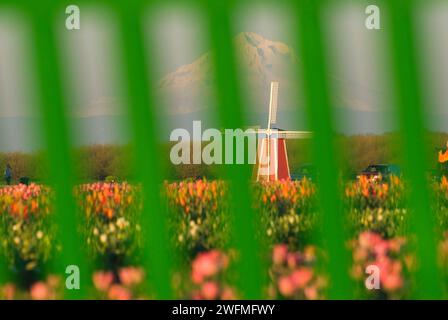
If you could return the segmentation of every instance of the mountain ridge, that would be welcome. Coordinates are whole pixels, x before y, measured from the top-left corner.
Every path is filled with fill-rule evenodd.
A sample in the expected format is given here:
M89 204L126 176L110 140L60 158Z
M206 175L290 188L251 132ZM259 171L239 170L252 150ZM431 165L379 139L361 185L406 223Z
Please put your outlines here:
M292 87L289 80L293 75L291 65L297 63L298 58L294 50L284 43L267 39L253 32L241 32L234 39L235 46L237 53L241 82L248 87L247 91L252 93L248 100L252 100L253 104L258 104L265 99L271 81L280 81L281 89L284 94L281 99L290 91L288 87ZM212 59L212 52L208 51L192 62L182 66L164 76L157 84L157 88L161 90L160 95L167 98L170 107L169 114L183 114L203 110L213 103L213 95L214 79ZM291 105L293 100L290 96L283 105Z

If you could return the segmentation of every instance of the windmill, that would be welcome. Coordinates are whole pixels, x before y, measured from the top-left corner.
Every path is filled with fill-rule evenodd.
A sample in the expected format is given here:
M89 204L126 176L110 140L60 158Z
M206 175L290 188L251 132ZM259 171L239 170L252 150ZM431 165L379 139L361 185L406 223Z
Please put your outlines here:
M286 180L290 179L290 175L287 151L286 146L286 140L291 139L306 139L312 136L312 132L302 131L287 131L272 127L272 125L276 124L277 116L279 82L271 82L271 86L269 107L268 124L267 129L258 129L257 131L259 139L258 144L256 181L264 180L271 181L282 180Z

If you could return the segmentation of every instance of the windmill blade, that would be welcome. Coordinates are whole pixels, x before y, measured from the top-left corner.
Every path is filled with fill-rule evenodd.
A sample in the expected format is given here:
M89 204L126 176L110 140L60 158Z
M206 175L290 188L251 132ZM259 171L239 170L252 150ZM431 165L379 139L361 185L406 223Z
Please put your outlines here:
M255 134L260 137L264 137L268 135L269 133L267 129L258 129L254 131L254 135Z
M270 136L273 138L293 139L307 139L312 138L313 135L312 132L306 131L276 131Z
M275 124L276 122L277 113L278 101L278 92L279 84L280 83L272 81L271 84L270 100L269 109L269 115L268 128L270 128L271 124Z
M275 129L273 130L262 129L258 129L253 131L253 134L257 134L258 138L270 137L274 139L279 139L277 138L286 139L308 139L313 137L313 133L309 131L280 131Z

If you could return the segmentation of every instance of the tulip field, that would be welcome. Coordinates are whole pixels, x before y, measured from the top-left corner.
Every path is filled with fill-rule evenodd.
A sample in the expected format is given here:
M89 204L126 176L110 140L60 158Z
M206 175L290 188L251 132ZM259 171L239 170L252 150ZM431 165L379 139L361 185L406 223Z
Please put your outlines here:
M409 227L409 213L406 207L406 183L395 176L386 182L361 179L345 183L341 200L346 220L346 246L351 258L350 267L346 270L353 282L353 297L364 299L402 299L412 297L414 289L414 275L419 266L415 253L416 240ZM160 195L165 203L169 221L170 245L177 254L172 272L172 285L177 299L235 299L242 297L235 284L238 274L234 266L239 257L239 251L231 245L229 185L224 181L185 180L178 182L165 182L161 189ZM320 226L318 191L312 181L290 181L253 183L252 202L258 225L256 237L268 249L260 253L264 262L264 299L326 299L328 286L332 280L327 273L325 241L316 241L321 231ZM99 182L75 186L73 193L77 208L79 224L73 229L81 235L84 246L80 248L87 257L91 268L89 299L151 299L153 295L151 285L145 280L148 273L141 262L141 253L145 235L141 222L143 199L140 185L123 182ZM0 187L0 222L1 254L9 277L1 284L0 293L2 299L64 299L65 281L62 275L51 272L50 264L64 249L58 241L58 227L53 211L54 194L50 187L35 184ZM439 265L442 271L448 268L448 180L444 177L432 183L433 208L427 210L437 214L437 229ZM366 268L369 264L380 268L380 290L366 290Z

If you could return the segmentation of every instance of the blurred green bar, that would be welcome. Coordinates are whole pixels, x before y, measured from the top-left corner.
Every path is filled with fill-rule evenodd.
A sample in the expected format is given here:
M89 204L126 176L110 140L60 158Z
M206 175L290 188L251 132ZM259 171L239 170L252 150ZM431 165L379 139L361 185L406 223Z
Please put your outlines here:
M0 255L0 286L4 285L8 280L9 282L9 274L8 265L3 252L1 252ZM9 9L10 9L10 7L4 6L3 7L0 3L0 10ZM2 107L0 104L0 108ZM4 214L2 213L0 212L0 214Z
M435 213L431 211L431 206L427 179L425 175L428 165L426 156L423 106L422 102L418 54L414 36L415 21L413 16L416 2L412 0L391 0L386 2L390 13L390 30L391 52L395 78L395 93L397 108L403 132L403 148L405 164L405 175L409 181L410 187L408 191L409 197L409 206L412 211L411 220L412 229L417 235L417 251L419 268L417 274L416 297L424 299L442 299L442 279L437 263L437 248L435 236Z
M303 73L304 83L304 94L311 127L314 132L313 145L313 158L319 173L319 179L318 183L322 226L323 243L328 253L328 271L330 278L328 297L332 299L348 299L352 297L352 283L348 276L350 257L345 245L344 218L341 202L341 194L338 179L338 167L336 163L338 155L334 139L334 117L330 99L327 80L328 74L324 48L320 11L323 1L311 0L298 0L292 2L298 18L298 42L302 60L301 68L299 72Z
M250 191L251 183L251 166L245 165L226 165L223 172L230 183L230 192L231 202L233 243L239 251L238 265L239 277L239 290L245 299L261 299L265 277L263 271L261 257L263 253L260 243L256 238L256 216L251 206L251 196ZM223 128L230 129L243 128L244 124L243 113L243 107L241 101L239 80L237 74L237 62L234 49L233 36L231 29L231 14L234 2L229 0L209 0L204 2L208 14L208 24L214 61L214 67L216 78L216 95L220 124Z
M142 229L144 233L144 262L148 275L149 284L153 285L158 299L168 299L173 298L171 283L172 262L170 250L167 223L167 211L161 200L161 189L163 185L163 164L158 143L160 134L156 117L155 106L151 92L152 86L149 71L151 61L146 60L147 46L143 29L144 14L146 9L143 5L146 1L125 1L118 4L120 16L121 42L122 47L128 97L129 109L134 138L137 179L142 181L144 206L142 218Z
M66 103L63 92L61 72L56 40L56 27L65 28L64 19L59 19L61 26L55 26L56 8L54 1L38 1L27 7L31 18L34 42L35 60L38 84L37 83L39 102L46 137L50 174L49 180L55 194L55 219L57 223L59 240L62 248L58 254L58 258L55 262L58 273L65 274L67 265L75 265L79 267L81 279L80 290L65 290L64 297L71 299L77 299L85 297L86 291L90 285L90 273L81 249L84 247L79 236L75 203L73 196L74 176L70 151L70 145L66 112Z

